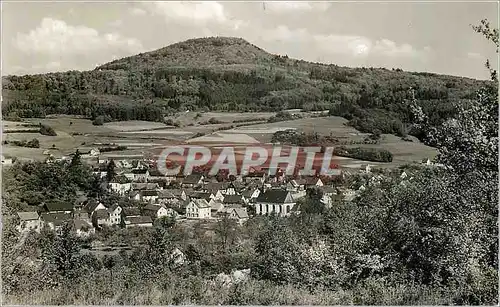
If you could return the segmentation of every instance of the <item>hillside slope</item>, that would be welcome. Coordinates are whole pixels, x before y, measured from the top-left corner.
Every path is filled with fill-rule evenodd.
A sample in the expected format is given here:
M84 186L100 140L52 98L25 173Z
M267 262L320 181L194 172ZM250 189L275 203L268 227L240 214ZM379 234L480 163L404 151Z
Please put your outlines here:
M303 108L309 110L331 110L332 114L342 116L350 120L350 124L363 131L404 134L409 130L410 112L403 102L411 97L410 88L414 90L415 95L425 112L430 115L432 123L436 124L454 114L456 106L474 97L475 91L486 82L465 78L433 74L404 72L398 69L350 68L308 62L268 53L240 38L214 37L188 40L153 51L113 61L90 71L79 72L74 71L23 76L10 76L3 78L3 113L6 118L27 117L42 117L49 113L82 115L92 118L105 114L108 120L128 120L132 119L162 121L164 116L180 110L257 111L277 111L290 108ZM416 136L423 132L409 131Z

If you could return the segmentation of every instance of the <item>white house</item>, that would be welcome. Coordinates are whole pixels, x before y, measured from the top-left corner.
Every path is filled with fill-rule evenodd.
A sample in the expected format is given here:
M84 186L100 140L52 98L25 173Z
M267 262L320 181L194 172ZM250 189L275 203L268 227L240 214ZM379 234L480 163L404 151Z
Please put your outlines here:
M118 175L109 183L110 189L114 192L118 194L123 196L131 190L131 182L126 176L122 175Z
M186 207L186 218L204 219L211 218L211 207L208 202L204 199L192 199L188 204Z
M140 191L140 200L144 202L152 203L156 203L157 199L158 201L159 194L158 196L158 191L154 190L143 190L145 191Z
M1 161L2 165L7 166L9 166L13 164L13 160L12 158L8 158L3 155L1 157Z
M190 174L183 179L182 184L183 187L192 187L202 185L203 183L204 176L200 174Z
M240 225L247 221L249 218L247 211L247 209L242 207L239 207L235 208L231 208L228 210L229 218L237 220L237 221Z
M151 227L153 226L153 222L150 216L128 216L126 217L125 218L125 224L126 228L139 227Z
M122 207L117 204L115 204L108 209L109 215L109 224L112 225L118 225L121 223L122 215Z
M40 232L41 227L41 223L40 218L37 212L33 211L34 212L18 212L17 214L20 220L20 224L16 227L19 232L23 232L33 230L37 232Z
M93 233L95 233L95 230L93 226L92 228L92 224L85 220L77 219L76 219L72 222L74 222L74 228L76 232L76 235L80 237L87 237L91 235Z
M100 210L95 210L92 215L92 222L94 226L94 227L109 226L111 225L110 216L110 214L107 209L98 209Z
M164 206L150 204L146 206L145 205L144 209L147 214L148 215L155 219L157 218L166 217L175 217L173 212L175 212L173 209L164 207Z
M273 212L280 216L286 216L290 214L292 209L296 203L292 196L290 192L285 190L271 189L273 190L267 190L260 194L258 198L255 201L256 214L259 215L269 214Z
M148 180L149 176L149 170L147 169L133 169L131 172L131 173L133 177L133 181L138 182L145 182Z

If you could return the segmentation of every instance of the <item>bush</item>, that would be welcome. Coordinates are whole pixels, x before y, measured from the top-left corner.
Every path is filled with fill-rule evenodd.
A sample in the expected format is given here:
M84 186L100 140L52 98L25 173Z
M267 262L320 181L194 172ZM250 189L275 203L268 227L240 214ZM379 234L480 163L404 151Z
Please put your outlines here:
M92 123L94 125L99 126L103 125L105 121L103 116L99 116L95 118Z
M356 147L358 148L353 148L337 147L334 152L335 155L340 156L352 158L366 161L379 162L392 162L393 158L392 153L387 150L383 149L366 148Z
M47 125L44 125L40 124L40 131L39 129L40 134L50 136L57 136L57 134L53 128Z

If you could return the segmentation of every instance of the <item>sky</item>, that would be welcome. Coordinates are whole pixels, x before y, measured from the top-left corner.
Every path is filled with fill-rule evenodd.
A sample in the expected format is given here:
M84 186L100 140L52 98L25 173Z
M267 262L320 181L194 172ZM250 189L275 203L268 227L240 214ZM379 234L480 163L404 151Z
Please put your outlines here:
M304 60L353 67L372 67L399 68L410 71L424 71L483 79L489 79L489 74L483 65L488 58L496 68L498 64L498 56L493 45L471 29L471 24L478 24L481 19L487 18L494 26L498 27L498 2L492 2L346 2L263 2L259 1L251 2L78 2L74 1L60 2L2 2L2 75L17 74L30 74L72 70L89 70L115 59L161 48L173 43L196 37L219 36L241 37L269 52Z

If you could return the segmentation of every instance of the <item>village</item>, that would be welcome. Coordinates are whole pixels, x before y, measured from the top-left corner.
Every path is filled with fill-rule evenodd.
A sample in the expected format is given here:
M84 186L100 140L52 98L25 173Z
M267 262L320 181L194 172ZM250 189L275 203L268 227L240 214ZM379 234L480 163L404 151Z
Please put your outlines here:
M305 198L309 189L314 188L320 191L320 202L326 207L330 207L335 200L351 201L366 188L363 184L354 189L342 183L348 177L359 172L370 177L369 184L375 184L383 178L379 171L372 173L372 165L365 164L358 170L343 170L339 176L330 177L296 176L287 176L283 169L278 169L275 174L270 174L269 169L257 168L244 176L233 176L222 180L216 176L211 177L202 172L186 175L164 176L155 166L155 161L151 159L131 160L114 160L102 159L98 149L78 152L83 161L93 166L93 175L102 179L108 192L130 200L137 206L123 206L113 203L106 203L81 195L75 203L55 202L41 204L36 211L17 212L20 222L16 229L23 233L33 230L39 232L45 227L57 231L67 222L72 223L77 236L86 237L106 227L130 228L135 227L152 227L155 220L163 218L169 218L181 223L191 221L215 222L227 218L235 221L237 225L242 225L249 219L257 215L266 215L273 214L284 217L300 213L299 202ZM107 182L110 162L113 164L113 178ZM400 178L405 179L408 175L406 171L400 171ZM49 156L44 163L51 163L56 161ZM65 160L72 159L70 155L57 160ZM424 164L432 164L428 159Z

